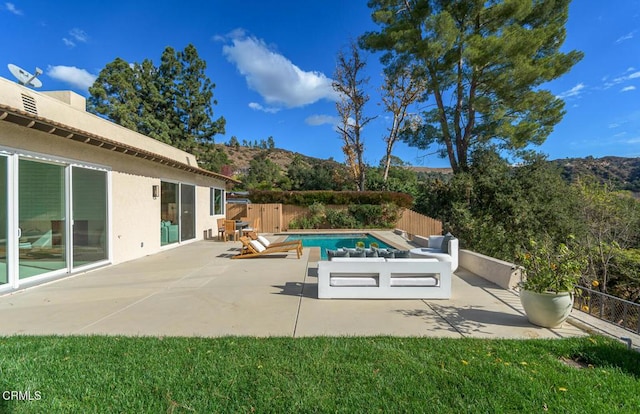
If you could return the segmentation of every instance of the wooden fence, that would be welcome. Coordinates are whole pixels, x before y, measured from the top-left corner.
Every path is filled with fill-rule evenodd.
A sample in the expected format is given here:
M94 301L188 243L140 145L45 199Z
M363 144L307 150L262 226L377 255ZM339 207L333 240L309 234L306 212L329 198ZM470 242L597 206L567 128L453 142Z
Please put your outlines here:
M289 230L289 223L294 219L306 215L309 210L305 207L292 205L272 204L227 204L226 215L227 218L236 220L246 217L250 223L256 223L260 232L267 233L277 233ZM396 224L395 228L405 231L410 239L415 235L421 235L425 236L438 234L442 234L442 222L408 209L404 209L400 218ZM341 209L345 206L327 205L326 209Z

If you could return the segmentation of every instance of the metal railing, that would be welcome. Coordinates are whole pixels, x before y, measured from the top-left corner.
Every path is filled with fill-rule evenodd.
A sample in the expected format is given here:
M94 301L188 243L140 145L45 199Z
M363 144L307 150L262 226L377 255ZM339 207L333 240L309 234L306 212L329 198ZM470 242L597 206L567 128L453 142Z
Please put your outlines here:
M600 319L607 321L632 332L640 334L640 304L632 302L607 294L586 287L580 286L576 288L576 295L574 303L574 308Z

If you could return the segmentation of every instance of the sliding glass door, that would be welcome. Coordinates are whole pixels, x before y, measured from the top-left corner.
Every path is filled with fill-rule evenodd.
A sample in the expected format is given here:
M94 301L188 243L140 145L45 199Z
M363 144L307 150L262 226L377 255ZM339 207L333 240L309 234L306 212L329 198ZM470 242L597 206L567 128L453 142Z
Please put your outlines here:
M195 186L186 184L167 182L163 181L160 188L161 192L160 197L161 208L160 209L160 237L162 246L187 240L194 239L196 224L195 220L196 214Z
M165 245L179 242L179 221L178 208L179 198L178 183L162 182L161 185L161 229L161 245Z
M19 217L18 229L19 243L19 278L23 279L66 268L67 229L66 214L65 166L56 164L25 159L19 159L18 189L19 199L18 205Z
M0 290L19 286L24 279L30 281L49 275L69 273L75 269L105 262L109 259L108 184L108 174L106 170L49 159L43 157L11 153L0 151Z
M8 237L8 183L7 156L0 156L0 286L8 283L8 261L7 257Z
M195 186L191 185L181 184L180 210L181 212L181 240L189 240L195 238Z
M77 167L72 167L72 200L73 222L72 226L73 266L77 267L108 259L107 194L107 173L103 171Z

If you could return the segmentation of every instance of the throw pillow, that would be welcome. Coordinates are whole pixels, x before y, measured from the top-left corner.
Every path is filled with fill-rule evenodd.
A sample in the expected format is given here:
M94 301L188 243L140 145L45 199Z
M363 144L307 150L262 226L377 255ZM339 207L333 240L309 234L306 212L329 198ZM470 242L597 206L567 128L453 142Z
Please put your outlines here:
M383 249L379 249L378 252L378 257L389 258L394 258L395 256L395 252L390 250Z
M366 257L365 254L365 250L363 249L349 249L349 257Z
M441 249L443 253L449 253L449 241L454 238L452 234L449 231L444 237L442 242Z
M375 249L366 249L365 252L365 256L368 257L378 257L378 251Z

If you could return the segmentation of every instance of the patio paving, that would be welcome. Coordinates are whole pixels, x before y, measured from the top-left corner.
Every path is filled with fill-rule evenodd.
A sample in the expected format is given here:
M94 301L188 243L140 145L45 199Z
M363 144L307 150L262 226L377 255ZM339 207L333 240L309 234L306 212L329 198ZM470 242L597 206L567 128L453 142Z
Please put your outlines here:
M586 335L585 331L567 322L561 329L546 329L530 324L524 315L516 295L462 269L453 276L453 297L449 300L317 300L316 262L317 250L305 248L303 256L299 261L294 253L239 260L230 259L239 249L241 243L207 240L188 244L137 260L95 270L39 286L0 296L0 335L29 334L83 335L88 334L216 337L221 336L279 336L298 337L323 335L338 336L376 335L499 338L556 338ZM399 244L407 242L390 232L378 236Z

